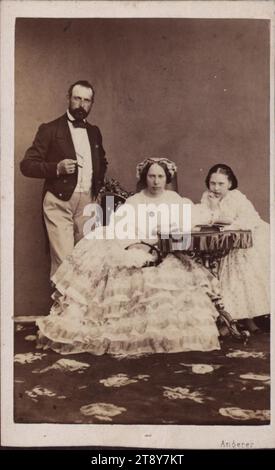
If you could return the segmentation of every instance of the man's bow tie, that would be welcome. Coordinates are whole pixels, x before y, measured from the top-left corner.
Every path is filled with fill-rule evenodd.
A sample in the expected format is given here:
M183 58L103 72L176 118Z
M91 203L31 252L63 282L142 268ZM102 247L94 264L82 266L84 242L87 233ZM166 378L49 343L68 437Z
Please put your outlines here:
M87 123L82 120L72 120L68 119L73 125L76 128L87 128Z

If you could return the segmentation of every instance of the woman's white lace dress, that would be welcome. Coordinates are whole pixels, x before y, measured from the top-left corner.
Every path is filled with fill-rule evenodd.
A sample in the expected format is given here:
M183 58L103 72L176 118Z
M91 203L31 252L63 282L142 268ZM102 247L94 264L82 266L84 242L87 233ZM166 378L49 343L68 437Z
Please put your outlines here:
M143 267L144 263L152 259L152 255L138 248L125 250L125 246L130 244L129 240L98 240L95 236L92 240L83 239L77 244L73 252L60 266L53 278L56 288L54 296L55 301L49 316L37 321L41 347L49 347L62 354L88 352L98 355L106 353L117 355L134 355L146 353L167 353L192 350L205 351L220 349L216 324L217 313L207 293L211 289L209 277L206 272L187 257L183 262L169 254L159 266ZM142 192L126 200L135 208L141 203L172 203L192 202L183 199L176 193L167 190L163 195L153 201Z
M270 259L269 224L262 220L252 204L243 193L235 189L226 194L215 213L215 218L219 217L230 217L233 221L232 228L239 229L251 229L253 237L253 247L246 249L237 249L233 250L224 258L222 266L220 279L221 285L221 291L225 307L236 320L268 314L270 313ZM213 216L209 206L208 191L205 191L201 200L201 213L204 217L204 222L209 221Z

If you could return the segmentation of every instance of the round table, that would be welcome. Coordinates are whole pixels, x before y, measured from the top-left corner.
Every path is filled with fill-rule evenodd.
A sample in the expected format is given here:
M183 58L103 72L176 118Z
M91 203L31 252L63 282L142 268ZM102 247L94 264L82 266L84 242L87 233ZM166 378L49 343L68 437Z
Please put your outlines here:
M162 259L167 255L171 253L180 259L186 255L190 256L198 263L202 265L210 271L210 273L219 279L223 259L228 255L231 250L242 249L248 249L253 246L252 234L250 230L207 230L194 231L188 234L178 232L176 233L158 233L158 249ZM249 332L245 330L239 330L237 323L225 309L223 303L221 294L214 293L216 295L209 295L219 313L219 320L221 324L226 324L232 336L239 340L246 342L249 336Z
M174 233L158 233L158 247L163 258L169 253L182 252L196 259L197 262L201 263L211 271L215 276L219 277L222 259L232 250L237 249L246 249L253 246L252 234L250 230L220 230L206 230L194 231L190 233L172 232Z

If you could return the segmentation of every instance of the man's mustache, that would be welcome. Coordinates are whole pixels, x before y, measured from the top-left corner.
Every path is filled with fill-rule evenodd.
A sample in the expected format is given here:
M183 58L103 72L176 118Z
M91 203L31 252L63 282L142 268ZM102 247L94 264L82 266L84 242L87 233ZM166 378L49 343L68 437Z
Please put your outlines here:
M74 110L75 112L75 113L79 114L83 114L86 115L87 113L87 112L84 108L80 107Z

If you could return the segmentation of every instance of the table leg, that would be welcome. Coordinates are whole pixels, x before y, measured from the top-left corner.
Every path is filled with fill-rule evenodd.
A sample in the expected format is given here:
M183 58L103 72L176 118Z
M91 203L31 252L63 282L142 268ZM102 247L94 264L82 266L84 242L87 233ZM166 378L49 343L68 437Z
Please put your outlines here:
M201 268L205 270L207 277L209 281L210 288L207 289L207 293L213 303L219 314L220 321L226 325L230 333L233 337L246 343L248 339L249 335L249 331L242 331L238 329L237 321L233 320L229 312L225 310L223 303L219 285L219 276L222 262L222 258L216 258L215 260L213 256L199 257L197 253L190 257L195 263L199 264ZM179 251L175 251L172 253L186 265L186 255L189 253L184 253Z

